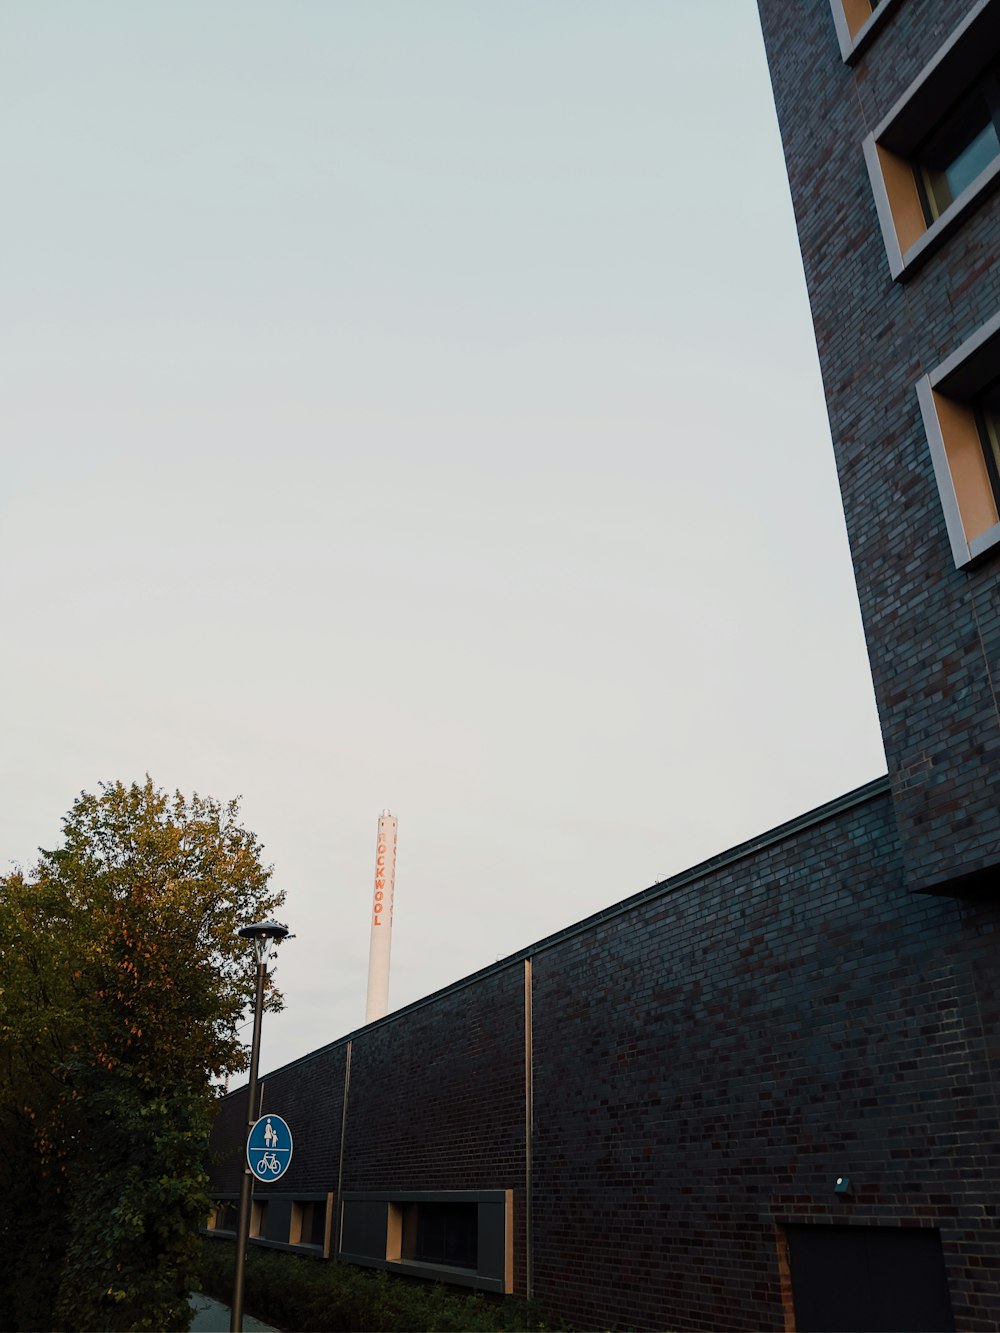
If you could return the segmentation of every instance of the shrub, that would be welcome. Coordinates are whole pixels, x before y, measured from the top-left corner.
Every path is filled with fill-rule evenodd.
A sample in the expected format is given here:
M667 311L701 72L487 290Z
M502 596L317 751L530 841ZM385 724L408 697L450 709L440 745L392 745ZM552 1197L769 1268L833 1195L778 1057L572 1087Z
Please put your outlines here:
M251 1246L246 1261L244 1306L258 1318L298 1333L485 1333L501 1330L535 1330L545 1328L532 1304L511 1298L461 1292L444 1285ZM235 1247L215 1238L204 1240L202 1290L222 1301L231 1301Z

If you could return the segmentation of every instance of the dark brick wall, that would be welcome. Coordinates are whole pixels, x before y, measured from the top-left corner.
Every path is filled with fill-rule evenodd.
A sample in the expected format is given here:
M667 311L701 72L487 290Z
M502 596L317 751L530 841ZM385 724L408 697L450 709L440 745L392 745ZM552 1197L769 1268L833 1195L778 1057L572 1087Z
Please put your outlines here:
M977 981L995 995L997 909L911 895L903 884L890 802L885 796L539 954L534 964L536 1288L540 1298L585 1329L604 1325L746 1330L785 1327L777 1238L782 1223L825 1222L939 1226L960 1328L994 1329L1000 1316L1000 1249L991 1219L998 1203L995 1093L988 1047L996 1048L996 1003L981 1016ZM834 1196L834 1180L844 1173L856 1183L852 1199Z
M279 1112L292 1126L295 1144L291 1167L273 1189L258 1187L259 1195L337 1190L348 1044L351 1054L344 1156L344 1191L514 1189L515 1284L524 1289L525 1074L523 962L497 971L367 1028L265 1078L261 1110ZM214 1161L213 1184L217 1191L238 1191L242 1160L238 1143L245 1135L245 1087L223 1100L212 1141Z
M444 994L433 1003L409 1012L403 1021L381 1023L367 1029L355 1039L351 1078L345 1176L345 1189L383 1189L522 1188L524 1177L524 998L522 968L515 966L485 975L477 984Z
M910 893L904 880L890 796L884 784L657 888L533 948L533 1260L536 1297L552 1314L581 1328L782 1329L790 1293L781 1271L781 1225L817 1221L940 1227L959 1328L993 1330L1000 1319L996 1104L993 1077L1000 1041L998 907ZM516 958L353 1035L344 1186L353 1190L512 1188L515 1193L515 1288L524 1293L526 1280L523 958ZM335 1189L345 1046L341 1042L266 1078L264 1105L292 1121L297 1147L288 1189ZM242 1093L225 1101L217 1141L242 1131ZM832 1183L842 1173L855 1180L854 1197L837 1198Z
M996 556L971 573L955 570L913 385L1000 308L1000 196L984 202L922 267L903 282L891 281L861 144L972 6L972 0L903 0L852 69L842 62L828 4L760 0L760 9L812 311L866 635L906 863L912 887L931 887L1000 863L1000 732L994 688L1000 652Z
M448 992L396 1021L388 1020L365 1030L354 1040L345 1159L344 1190L514 1189L515 1285L524 1289L524 1158L525 1128L523 963L487 974L475 984Z

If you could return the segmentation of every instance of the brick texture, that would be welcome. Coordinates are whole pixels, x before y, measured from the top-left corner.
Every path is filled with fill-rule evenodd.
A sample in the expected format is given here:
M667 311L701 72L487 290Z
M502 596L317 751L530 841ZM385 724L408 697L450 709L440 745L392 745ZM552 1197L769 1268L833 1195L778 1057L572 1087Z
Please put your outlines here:
M589 931L538 957L535 964L536 1288L541 1299L583 1328L783 1329L784 1307L778 1239L782 1223L831 1222L940 1227L959 1327L994 1328L1000 1311L1000 1247L994 1234L997 1124L990 1049L996 1047L995 1008L985 1029L979 1003L994 967L996 907L913 896L904 885L890 801L886 796ZM844 1173L856 1183L852 1198L835 1197L832 1185Z

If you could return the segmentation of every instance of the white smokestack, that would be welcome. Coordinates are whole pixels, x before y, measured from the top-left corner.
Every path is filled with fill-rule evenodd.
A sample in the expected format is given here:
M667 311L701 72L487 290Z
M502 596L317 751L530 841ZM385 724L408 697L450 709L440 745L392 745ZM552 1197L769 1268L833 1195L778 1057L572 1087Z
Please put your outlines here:
M374 892L373 898L366 1014L365 1023L382 1018L388 1012L388 993L397 833L397 820L385 808L378 822Z

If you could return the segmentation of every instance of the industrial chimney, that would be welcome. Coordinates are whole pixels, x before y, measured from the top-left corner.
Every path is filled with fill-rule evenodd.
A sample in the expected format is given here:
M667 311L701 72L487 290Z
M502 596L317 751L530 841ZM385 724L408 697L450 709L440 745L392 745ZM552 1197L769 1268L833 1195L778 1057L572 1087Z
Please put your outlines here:
M382 1018L387 1012L397 833L397 820L385 808L378 822L374 891L372 913L366 1016L366 1023Z

